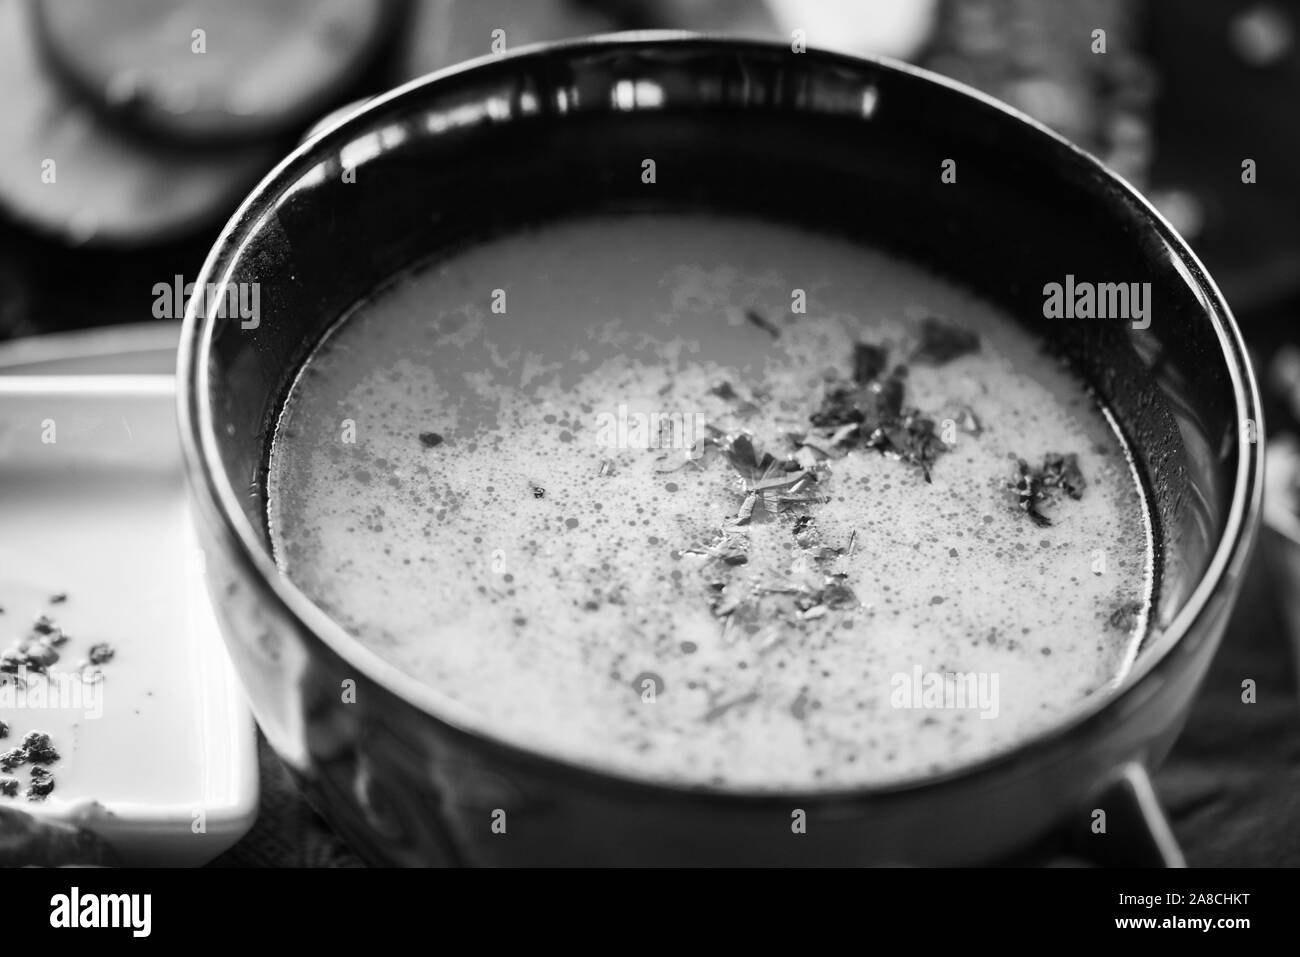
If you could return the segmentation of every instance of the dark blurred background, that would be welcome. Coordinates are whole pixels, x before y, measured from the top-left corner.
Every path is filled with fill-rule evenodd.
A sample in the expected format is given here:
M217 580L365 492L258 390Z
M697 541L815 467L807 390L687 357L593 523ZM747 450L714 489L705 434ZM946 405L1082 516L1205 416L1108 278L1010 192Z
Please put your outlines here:
M782 38L802 28L810 45L903 58L971 84L1021 108L1099 156L1149 196L1203 257L1242 324L1264 390L1270 435L1295 433L1300 409L1300 5L1280 0L611 0L47 0L0 0L0 341L82 328L154 321L155 283L196 276L212 240L245 191L328 112L418 75L491 51L495 29L507 46L618 29L676 28ZM1193 865L1300 863L1300 715L1286 602L1297 583L1258 564L1187 732L1156 783ZM258 827L222 863L350 864L356 862L300 801L274 759L264 754L265 799ZM1240 683L1249 676L1259 683L1259 704L1240 704ZM1255 183L1242 182L1246 159L1254 160ZM1105 53L1095 52L1095 30L1105 30Z

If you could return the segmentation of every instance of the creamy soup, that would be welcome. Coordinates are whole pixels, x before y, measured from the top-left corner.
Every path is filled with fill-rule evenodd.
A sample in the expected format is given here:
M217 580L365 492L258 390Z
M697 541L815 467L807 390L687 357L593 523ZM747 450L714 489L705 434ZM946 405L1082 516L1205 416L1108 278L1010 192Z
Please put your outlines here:
M289 394L272 445L268 483L270 532L282 572L371 651L461 706L477 726L527 748L640 777L718 788L839 788L926 775L993 754L1045 729L1082 700L1122 681L1146 625L1152 584L1152 536L1139 480L1111 421L1074 375L998 309L919 267L842 240L761 222L689 214L570 220L483 243L399 277L344 318L305 364Z

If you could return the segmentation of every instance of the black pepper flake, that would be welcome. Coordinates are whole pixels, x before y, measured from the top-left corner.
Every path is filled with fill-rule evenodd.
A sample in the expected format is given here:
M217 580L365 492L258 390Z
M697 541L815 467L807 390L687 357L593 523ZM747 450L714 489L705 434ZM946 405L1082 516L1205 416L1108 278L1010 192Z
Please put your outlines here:
M112 660L115 655L115 651L112 646L106 643L98 643L91 646L88 653L88 660L93 665L98 665L106 663Z
M820 408L810 416L810 421L816 428L844 430L843 434L837 433L833 441L846 447L871 448L919 467L926 481L931 481L931 470L937 458L947 447L938 436L932 419L904 405L906 368L899 365L881 378L888 357L882 349L859 343L854 348L854 382L834 381L829 384ZM844 428L856 425L855 431Z
M1086 482L1078 466L1077 455L1071 454L1047 453L1042 467L1035 469L1022 459L1017 460L1018 475L1010 485L1019 500L1019 507L1028 514L1032 521L1039 527L1052 526L1052 521L1041 512L1041 505L1050 504L1060 491L1072 499L1080 499L1086 486Z
M1077 455L1073 454L1062 455L1050 452L1045 458L1042 471L1044 485L1051 488L1060 488L1072 499L1080 500L1087 484L1078 465Z
M544 488L534 484L530 484L529 488L534 498L539 499L543 498L546 490Z
M435 432L421 432L418 437L421 444L426 448L433 448L443 444L444 440L443 436Z
M751 308L744 311L745 319L751 324L767 333L773 338L779 338L780 334L780 329L773 323L754 309Z
M809 701L807 689L802 689L790 705L790 711L792 715L796 720L801 721L805 720L807 712L807 706Z
M32 626L35 633L39 635L47 635L51 634L56 630L52 620L47 615L41 614L36 619Z
M51 595L48 600L50 604L61 604L67 601L68 597L67 593L61 592Z

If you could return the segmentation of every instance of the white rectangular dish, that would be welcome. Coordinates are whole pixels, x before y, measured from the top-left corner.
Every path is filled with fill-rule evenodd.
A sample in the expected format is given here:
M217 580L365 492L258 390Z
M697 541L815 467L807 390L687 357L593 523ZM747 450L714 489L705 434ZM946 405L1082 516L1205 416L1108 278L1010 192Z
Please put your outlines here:
M221 644L202 580L202 554L192 532L177 441L173 379L162 375L29 375L0 377L0 608L0 654L26 641L28 650L52 649L58 656L45 675L28 673L15 684L11 658L8 686L0 687L0 720L10 727L0 753L19 747L31 731L48 734L60 758L43 766L54 778L54 790L45 797L29 797L33 761L0 773L20 783L16 797L0 796L0 808L83 827L103 839L121 864L194 865L210 860L245 834L256 817L259 794L255 726ZM112 659L88 666L92 647L103 644L113 650Z

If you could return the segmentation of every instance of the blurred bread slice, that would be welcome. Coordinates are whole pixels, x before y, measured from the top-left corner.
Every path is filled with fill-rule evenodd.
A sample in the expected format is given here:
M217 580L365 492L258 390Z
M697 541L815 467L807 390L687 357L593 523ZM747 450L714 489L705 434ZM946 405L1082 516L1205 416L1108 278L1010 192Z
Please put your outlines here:
M43 68L30 32L29 9L23 0L0 0L0 85L7 91L0 103L0 205L15 218L73 244L135 246L159 242L185 234L230 214L246 191L277 159L281 149L272 145L220 150L186 150L158 145L123 133L67 92Z
M405 5L394 0L80 0L31 0L35 25L43 53L62 79L104 111L158 133L180 137L229 140L281 134L299 128L326 110L359 79Z

